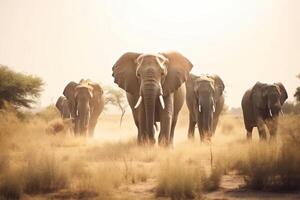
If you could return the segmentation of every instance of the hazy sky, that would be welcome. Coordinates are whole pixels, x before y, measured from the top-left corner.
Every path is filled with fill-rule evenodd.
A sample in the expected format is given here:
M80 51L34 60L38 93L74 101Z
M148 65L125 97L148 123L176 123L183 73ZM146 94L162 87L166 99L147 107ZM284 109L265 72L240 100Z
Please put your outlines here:
M257 81L267 82L271 83L281 81L286 86L291 101L296 87L300 85L300 81L295 77L300 71L300 0L218 0L186 0L182 1L172 0L70 0L0 0L0 63L9 66L18 71L41 76L46 83L41 100L43 106L55 102L66 84L71 80L78 81L82 78L88 78L104 84L113 84L111 69L115 61L124 53L128 51L141 52L159 52L173 50L179 51L193 62L194 66L194 72L201 73L216 73L224 80L226 87L226 103L230 106L239 106L243 93Z

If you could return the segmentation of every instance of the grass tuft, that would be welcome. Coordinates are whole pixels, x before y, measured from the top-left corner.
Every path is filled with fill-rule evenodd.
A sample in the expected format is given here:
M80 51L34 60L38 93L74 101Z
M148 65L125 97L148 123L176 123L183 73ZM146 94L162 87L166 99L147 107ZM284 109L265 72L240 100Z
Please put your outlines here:
M67 187L69 179L67 171L63 168L60 161L54 156L42 154L36 156L28 157L26 165L24 171L24 191L29 194L54 192Z

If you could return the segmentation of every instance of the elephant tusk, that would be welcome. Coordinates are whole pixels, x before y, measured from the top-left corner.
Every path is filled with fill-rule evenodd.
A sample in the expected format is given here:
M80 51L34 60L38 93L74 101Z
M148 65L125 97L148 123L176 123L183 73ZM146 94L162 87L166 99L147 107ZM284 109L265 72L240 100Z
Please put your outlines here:
M161 94L159 97L160 103L162 107L163 110L165 108L164 99L163 101L163 96Z
M202 109L200 103L198 108L200 113L202 112Z
M163 91L161 83L159 83L160 94L163 95Z
M134 109L138 108L142 100L142 96L140 96L134 108L136 108Z
M215 102L213 97L212 99L213 105L212 110L213 108L213 112L215 112L216 111L215 106Z
M271 110L272 109L269 109L269 113L271 117L273 116Z

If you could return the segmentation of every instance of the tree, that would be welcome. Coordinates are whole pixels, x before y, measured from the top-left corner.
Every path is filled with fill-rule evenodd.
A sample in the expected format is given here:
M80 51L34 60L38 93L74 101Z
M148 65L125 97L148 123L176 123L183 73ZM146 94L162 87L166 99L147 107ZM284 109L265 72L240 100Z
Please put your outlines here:
M106 95L105 104L110 104L117 107L121 112L120 125L121 126L124 115L126 111L127 106L128 106L124 93L121 89L117 89L109 86L105 88L106 92Z
M4 107L6 101L7 102L17 108L22 107L31 108L32 104L36 102L36 100L40 95L42 91L43 81L38 77L37 77L16 72L5 66L0 65L0 109Z

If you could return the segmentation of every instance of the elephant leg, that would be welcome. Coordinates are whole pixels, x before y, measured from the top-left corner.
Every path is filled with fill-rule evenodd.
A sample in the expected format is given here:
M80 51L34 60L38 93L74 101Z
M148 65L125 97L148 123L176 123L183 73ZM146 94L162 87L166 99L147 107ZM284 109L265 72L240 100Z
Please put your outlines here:
M75 118L75 122L74 133L75 136L78 136L80 131L79 130L79 123L80 123L78 118Z
M204 133L200 124L199 123L197 124L200 137L200 141L203 142L205 138L205 137Z
M142 106L140 106L138 111L134 111L134 120L138 128L138 144L142 145L146 143L147 139L147 136L145 131L146 129L146 125L145 116L144 107ZM139 119L136 118L138 117Z
M165 107L165 109L161 109L160 112L161 113L160 120L161 128L158 140L159 144L163 146L168 146L169 144L170 139L170 135L172 120L174 106L173 105L174 100L173 95L173 94L168 95L170 96L164 97Z
M258 119L257 122L257 126L259 134L260 140L266 140L267 138L265 126L265 122L261 119Z
M271 140L275 140L276 138L278 126L278 117L274 117L274 118L268 120L266 124L270 134L270 138Z
M194 134L196 122L193 120L191 114L189 116L189 121L188 136L189 139L194 139Z
M218 124L219 116L217 116L213 118L213 128L212 133L214 136L214 134L216 130L217 124Z
M252 135L253 127L251 127L247 129L247 140L252 140Z
M95 128L96 126L98 117L97 116L95 120L94 118L90 120L89 125L88 131L89 131L88 135L89 137L93 137Z
M174 116L172 121L170 135L170 144L173 144L174 133L178 118L178 115L177 115L175 116Z

